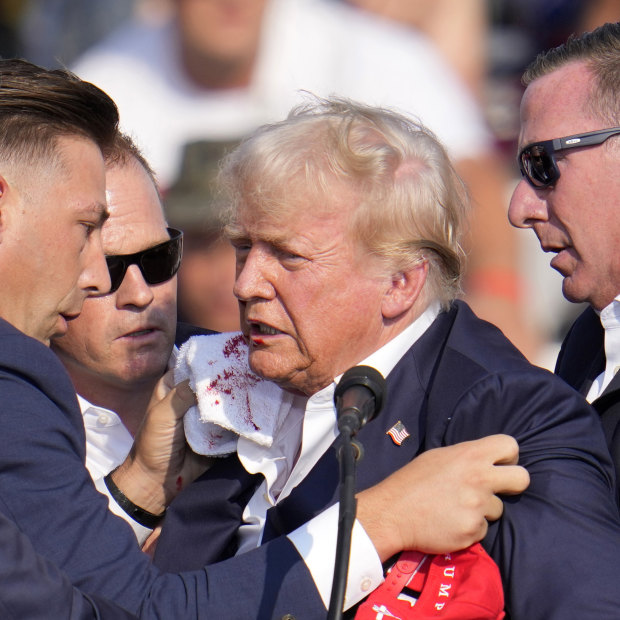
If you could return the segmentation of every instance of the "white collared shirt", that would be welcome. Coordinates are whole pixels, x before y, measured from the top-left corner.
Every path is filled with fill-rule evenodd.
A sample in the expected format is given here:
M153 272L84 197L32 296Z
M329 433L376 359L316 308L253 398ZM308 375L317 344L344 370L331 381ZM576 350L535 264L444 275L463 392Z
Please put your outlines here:
M139 524L124 511L111 496L104 480L105 476L125 460L133 444L133 438L117 414L111 410L94 405L78 394L78 402L83 416L86 438L86 466L98 491L107 497L110 511L122 518L131 526L141 546L153 530Z
M336 385L340 377L336 377L333 383L309 398L289 395L282 404L289 412L281 411L281 425L276 430L272 447L264 448L240 437L237 452L243 465L251 473L262 472L265 479L250 500L243 513L244 524L239 529L240 554L259 545L264 527L267 510L288 495L305 477L331 445L338 434L333 397ZM338 524L338 506L337 504L288 535L308 566L326 608L330 601ZM383 582L382 564L373 545L360 524L356 521L353 528L350 565L345 601L345 610L357 603ZM432 303L425 312L401 333L359 364L373 366L386 377L410 347L428 328L438 315L440 308L438 303Z
M605 370L594 380L586 398L590 403L597 399L604 391L620 368L620 294L607 306L598 312L604 331L604 346L606 362Z
M144 543L153 530L143 526L130 517L117 503L111 496L105 483L104 478L107 474L124 462L133 444L133 438L116 412L103 407L94 405L77 393L78 401L83 417L86 439L86 466L98 491L107 496L110 511L124 519L132 528L140 546ZM167 368L174 366L178 349L174 345Z

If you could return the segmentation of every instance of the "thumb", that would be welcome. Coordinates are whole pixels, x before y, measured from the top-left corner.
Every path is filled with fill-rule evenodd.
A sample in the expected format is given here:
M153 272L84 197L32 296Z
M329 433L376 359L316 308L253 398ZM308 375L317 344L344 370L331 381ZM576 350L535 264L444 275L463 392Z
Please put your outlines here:
M172 399L174 408L183 407L184 411L197 404L196 396L190 386L189 380L184 380L184 381L174 386L171 390L170 395Z

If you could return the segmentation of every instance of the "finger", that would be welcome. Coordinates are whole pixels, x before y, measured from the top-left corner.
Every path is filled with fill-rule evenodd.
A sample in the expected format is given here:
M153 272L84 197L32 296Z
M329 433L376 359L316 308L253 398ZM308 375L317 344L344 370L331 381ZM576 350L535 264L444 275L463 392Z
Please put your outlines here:
M519 446L517 441L513 437L506 435L494 435L495 445L498 451L498 456L494 461L495 464L517 465L519 457Z
M488 460L495 464L504 464L513 465L518 463L519 448L517 442L513 437L503 434L496 434L487 436L477 440L466 442L469 447L477 451L477 458Z
M179 398L188 404L188 408L198 403L196 399L196 395L192 389L189 384L189 379L186 380L179 383L172 388L171 392L174 392L174 397Z
M530 480L529 473L524 467L516 465L499 465L493 467L491 479L491 488L494 494L502 494L513 495L521 493L529 486Z
M162 380L164 384L168 389L172 389L173 386L174 388L174 370L170 369L163 375Z
M489 501L486 507L485 516L488 521L496 521L501 517L503 513L504 505L502 501L497 496L492 496Z
M186 380L176 385L171 389L170 396L173 402L173 406L178 407L183 407L184 412L192 406L197 404L196 396L189 384L189 380Z
M167 419L171 422L173 418L175 422L182 418L190 407L197 403L195 395L189 386L189 381L185 381L175 386L174 386L164 398L152 407L152 412L149 418L160 420ZM171 410L174 414L172 419L168 412Z
M164 398L168 394L170 390L174 385L174 378L173 371L169 370L159 379L156 385L151 399L151 403L154 404Z
M486 536L488 532L489 522L486 518L481 518L475 529L471 529L468 533L463 533L463 538L461 544L457 546L461 549L480 541Z

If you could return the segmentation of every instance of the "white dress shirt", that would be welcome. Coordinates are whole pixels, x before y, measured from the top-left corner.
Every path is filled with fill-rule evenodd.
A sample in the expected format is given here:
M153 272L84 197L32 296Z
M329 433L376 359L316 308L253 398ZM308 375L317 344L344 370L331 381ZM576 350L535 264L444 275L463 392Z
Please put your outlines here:
M104 481L105 476L124 461L128 454L133 443L133 438L117 414L111 410L94 405L78 394L78 402L83 416L86 438L86 466L98 490L108 498L109 508L113 513L122 518L131 526L140 545L142 545L152 530L143 526L130 517L117 503L111 496Z
M286 497L304 479L311 469L332 444L338 433L333 396L336 385L340 377L336 377L333 383L309 398L289 395L281 406L289 411L281 411L281 424L276 430L271 448L264 448L243 438L239 439L237 450L241 462L250 473L262 472L265 478L245 508L239 534L239 554L259 545L265 523L267 509ZM330 601L338 524L338 505L334 505L292 533L288 536L308 566L326 608ZM383 581L382 565L373 545L357 520L353 528L350 565L345 601L345 610L357 603ZM373 366L386 377L413 343L425 332L439 313L439 304L431 304L423 314L400 334L359 364Z
M620 295L598 313L604 330L604 346L606 361L606 365L604 370L593 382L587 395L587 399L590 403L597 399L604 391L620 368Z
M77 393L78 401L83 417L86 439L86 466L98 490L108 498L109 508L113 513L122 518L132 527L140 546L144 543L153 530L138 523L123 510L110 494L104 480L107 474L124 462L133 444L133 438L116 412L102 407L94 405ZM179 349L174 345L168 364L168 370L174 366Z

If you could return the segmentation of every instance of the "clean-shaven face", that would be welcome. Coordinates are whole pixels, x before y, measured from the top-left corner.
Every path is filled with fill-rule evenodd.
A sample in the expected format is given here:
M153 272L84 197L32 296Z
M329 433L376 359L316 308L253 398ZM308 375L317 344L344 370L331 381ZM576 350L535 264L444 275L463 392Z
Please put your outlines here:
M108 295L90 298L85 302L81 316L71 323L67 334L53 343L54 348L74 375L119 385L130 385L137 381L159 378L165 370L173 345L176 326L176 278L152 286L146 282L137 265L130 265L118 290ZM152 180L143 168L133 158L128 164L108 169L106 175L109 217L102 230L103 246L106 254L131 254L154 246L169 239L158 195Z
M538 237L542 249L552 255L550 265L563 276L563 294L571 302L590 302L594 308L601 309L608 305L620 291L620 219L616 207L620 190L620 145L611 141L618 140L617 135L601 145L560 151L555 156L561 175L551 188L534 189L524 180L520 181L512 197L509 210L509 220L517 227L532 229ZM583 62L574 62L536 80L528 86L522 100L519 150L531 143L607 128L609 124L587 112L593 78Z
M48 345L52 337L66 332L68 322L79 314L86 296L109 290L110 282L102 248L101 228L106 216L104 163L98 145L82 137L64 136L57 141L61 165L43 162L20 174L6 191L3 200L4 236L3 260L10 262L11 268L3 277L3 292L0 304L1 316L22 331Z

